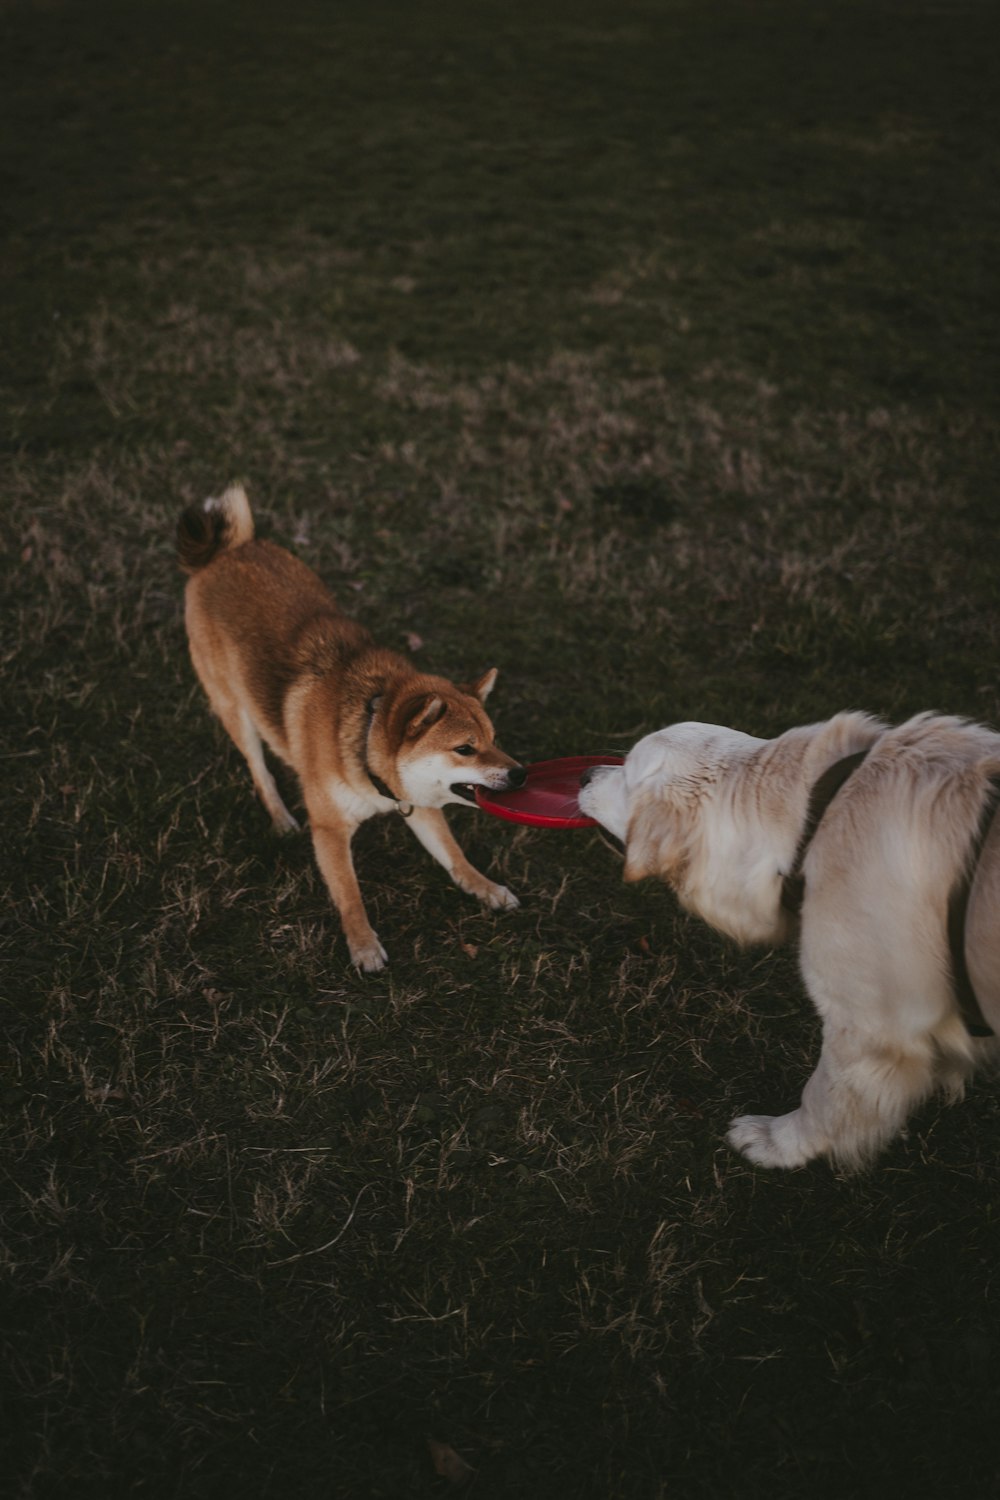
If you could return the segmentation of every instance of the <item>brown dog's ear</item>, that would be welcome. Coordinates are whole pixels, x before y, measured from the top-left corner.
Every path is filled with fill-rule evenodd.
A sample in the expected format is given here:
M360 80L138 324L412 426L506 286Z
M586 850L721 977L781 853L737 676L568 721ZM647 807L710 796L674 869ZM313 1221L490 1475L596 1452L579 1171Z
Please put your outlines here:
M687 843L682 831L682 820L677 809L664 800L647 794L638 804L630 819L626 838L623 880L629 883L653 876L673 887L680 881L688 861Z
M463 686L463 691L470 696L477 697L481 704L485 703L495 684L498 673L498 668L491 668L478 681Z
M445 714L446 706L444 699L437 695L432 695L418 701L406 725L406 737L412 739L417 738L436 723Z

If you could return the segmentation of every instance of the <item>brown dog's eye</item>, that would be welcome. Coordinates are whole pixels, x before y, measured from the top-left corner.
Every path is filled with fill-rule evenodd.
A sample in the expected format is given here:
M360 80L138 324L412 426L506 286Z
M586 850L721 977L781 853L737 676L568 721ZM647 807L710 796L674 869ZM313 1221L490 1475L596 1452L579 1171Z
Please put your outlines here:
M470 756L476 753L473 746L469 744L465 744L455 748L454 753L461 756Z

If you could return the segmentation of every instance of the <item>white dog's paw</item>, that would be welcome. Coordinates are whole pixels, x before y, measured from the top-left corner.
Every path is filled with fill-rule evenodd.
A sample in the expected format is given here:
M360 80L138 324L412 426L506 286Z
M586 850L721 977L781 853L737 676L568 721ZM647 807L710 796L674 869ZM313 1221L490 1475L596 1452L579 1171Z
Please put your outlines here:
M796 1128L797 1111L788 1115L777 1117L758 1115L744 1115L733 1120L726 1138L731 1146L756 1165L769 1168L795 1168L803 1165L816 1154L805 1147Z
M479 899L491 909L512 911L520 907L520 901L507 887L491 882L486 889L479 894Z
M358 969L366 973L375 973L380 971L388 964L388 955L373 931L368 940L350 943L351 960Z

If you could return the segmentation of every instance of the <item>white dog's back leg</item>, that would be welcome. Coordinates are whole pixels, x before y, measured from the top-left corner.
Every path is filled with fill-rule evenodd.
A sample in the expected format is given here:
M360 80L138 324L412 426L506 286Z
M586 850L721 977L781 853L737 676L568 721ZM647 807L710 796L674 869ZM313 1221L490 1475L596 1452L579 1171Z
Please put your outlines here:
M916 1038L904 1049L897 1043L879 1043L871 1037L839 1030L825 1033L818 1066L806 1084L799 1109L779 1117L747 1115L734 1119L727 1137L730 1144L756 1164L769 1167L797 1167L820 1155L827 1155L846 1167L860 1167L901 1130L910 1114L935 1086L934 1050L931 1042Z

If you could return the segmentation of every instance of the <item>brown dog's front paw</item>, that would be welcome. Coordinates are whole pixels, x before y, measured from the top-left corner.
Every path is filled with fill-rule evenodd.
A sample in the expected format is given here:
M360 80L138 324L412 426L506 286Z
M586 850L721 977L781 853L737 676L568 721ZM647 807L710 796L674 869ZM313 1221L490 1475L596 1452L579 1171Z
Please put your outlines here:
M358 969L366 973L375 973L381 971L388 962L388 955L373 931L365 940L349 941L351 960Z
M509 889L504 886L491 882L483 892L479 894L479 899L491 909L513 911L520 906L519 900Z
M483 904L493 910L516 910L520 904L516 896L507 888L473 872L474 877L456 878L456 882L463 891L479 900Z

